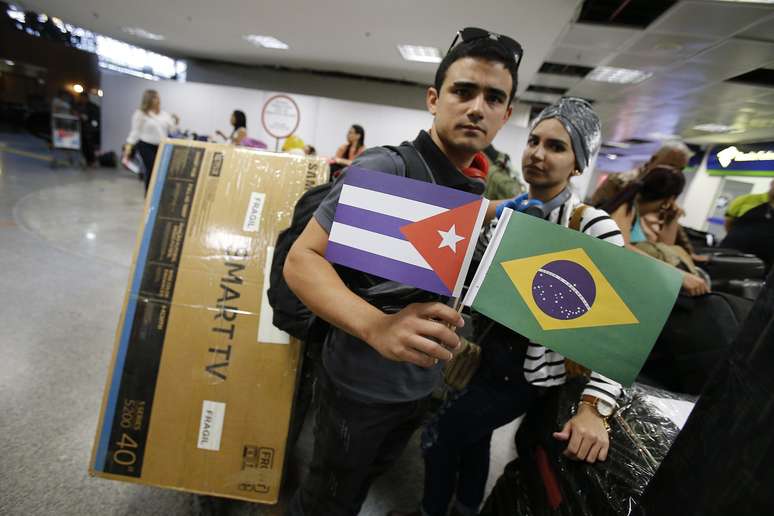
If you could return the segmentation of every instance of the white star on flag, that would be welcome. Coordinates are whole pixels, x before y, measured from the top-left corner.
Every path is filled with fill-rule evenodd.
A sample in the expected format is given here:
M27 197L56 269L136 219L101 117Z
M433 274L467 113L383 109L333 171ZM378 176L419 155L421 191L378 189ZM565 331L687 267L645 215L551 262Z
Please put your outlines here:
M456 252L456 244L460 241L464 240L465 238L456 234L456 225L453 224L449 230L444 232L445 231L438 230L439 235L441 236L442 240L438 248L450 247L455 254Z

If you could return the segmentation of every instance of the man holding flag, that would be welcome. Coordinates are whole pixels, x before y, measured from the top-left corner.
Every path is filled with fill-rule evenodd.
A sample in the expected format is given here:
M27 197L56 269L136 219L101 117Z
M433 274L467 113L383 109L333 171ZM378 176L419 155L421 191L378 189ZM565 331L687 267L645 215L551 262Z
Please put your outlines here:
M333 325L325 341L320 375L314 452L309 474L291 501L289 515L357 515L373 480L395 461L421 422L427 400L441 379L441 362L450 360L460 341L453 329L464 325L458 312L443 302L448 297L422 293L416 288L390 309L371 305L354 291L378 290L385 282L373 276L347 274L347 284L324 256L338 253L337 263L367 262L367 256L386 239L395 239L400 252L387 258L380 257L385 268L396 269L401 274L381 276L404 278L430 270L443 280L437 289L421 287L432 292L454 294L465 259L457 259L457 270L441 272L432 264L437 253L467 253L474 233L470 227L465 229L444 217L454 209L466 210L469 205L475 220L483 214L467 199L446 199L433 203L431 198L407 198L400 202L414 209L416 225L432 218L438 231L403 224L401 213L390 212L391 202L378 202L400 197L399 192L385 194L369 187L370 178L361 169L358 177L347 178L349 171L342 175L289 252L283 273L289 286L314 313ZM515 40L480 29L469 28L459 31L437 71L434 85L427 90L426 103L434 119L430 133L423 131L399 153L386 148L369 149L354 161L353 170L358 168L430 182L479 196L483 192L487 166L483 151L510 117L522 50ZM383 210L375 215L350 195L341 214L337 210L346 183L351 191L364 192ZM439 241L423 250L421 234L431 235Z
M481 366L467 387L451 396L422 433L422 447L425 459L425 490L420 510L410 513L393 511L390 516L445 516L454 497L451 514L455 516L476 515L483 498L488 472L492 431L525 413L547 387L563 384L567 375L564 356L537 343L505 326L505 319L517 310L516 289L507 279L498 281L500 288L513 297L495 296L493 292L479 292L479 296L498 306L507 317L493 317L504 324L485 318L476 330L476 339L482 349ZM623 246L621 231L605 211L583 206L569 189L570 179L586 169L599 149L601 134L599 118L587 102L577 98L563 98L547 108L533 121L522 159L523 172L530 193L499 205L496 210L501 219L505 208L528 213L562 226L571 226L574 218L579 231L617 246ZM608 448L607 418L613 414L621 388L620 384L592 371L576 414L553 437L567 444L565 456L591 463L606 459ZM556 324L575 318L594 301L588 287L571 275L576 272L562 260L555 260L559 268L546 266L536 273L522 266L519 272L546 279L535 285L537 296L546 312L545 316ZM535 231L521 232L516 237L521 241L540 240L541 234ZM499 246L496 232L489 249ZM510 249L524 247L511 241ZM487 267L485 254L480 270ZM475 289L479 271L470 288ZM574 304L575 293L582 300ZM556 287L569 287L560 292ZM491 264L492 270L501 264ZM506 226L500 219L498 226Z

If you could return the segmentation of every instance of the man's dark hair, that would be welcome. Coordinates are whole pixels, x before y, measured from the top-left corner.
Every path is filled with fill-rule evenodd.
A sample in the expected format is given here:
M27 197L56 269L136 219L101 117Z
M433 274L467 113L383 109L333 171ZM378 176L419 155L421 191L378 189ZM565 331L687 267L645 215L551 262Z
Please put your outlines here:
M518 83L518 67L514 55L501 44L494 40L487 38L483 38L467 42L463 42L455 46L446 55L440 63L436 72L434 86L439 94L448 69L456 61L467 57L478 58L493 62L502 63L509 72L512 79L512 87L508 99L508 104L512 103Z

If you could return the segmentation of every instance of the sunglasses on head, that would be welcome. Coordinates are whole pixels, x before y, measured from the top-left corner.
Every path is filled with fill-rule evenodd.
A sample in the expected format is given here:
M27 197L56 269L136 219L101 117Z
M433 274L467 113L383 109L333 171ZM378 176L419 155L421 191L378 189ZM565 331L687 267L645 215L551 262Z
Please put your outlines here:
M472 27L467 27L458 31L447 52L448 55L459 39L465 42L469 42L481 39L491 39L497 42L513 54L515 63L518 66L523 55L523 50L520 44L515 40L507 36L488 31L484 29Z

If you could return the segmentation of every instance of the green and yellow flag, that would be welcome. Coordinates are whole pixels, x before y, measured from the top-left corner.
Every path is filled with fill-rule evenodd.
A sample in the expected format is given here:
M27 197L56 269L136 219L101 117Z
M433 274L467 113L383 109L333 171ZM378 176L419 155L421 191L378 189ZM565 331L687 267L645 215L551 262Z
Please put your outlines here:
M463 303L518 333L624 385L630 385L640 371L672 308L681 285L681 273L674 268L656 260L538 218L506 210L477 271Z

